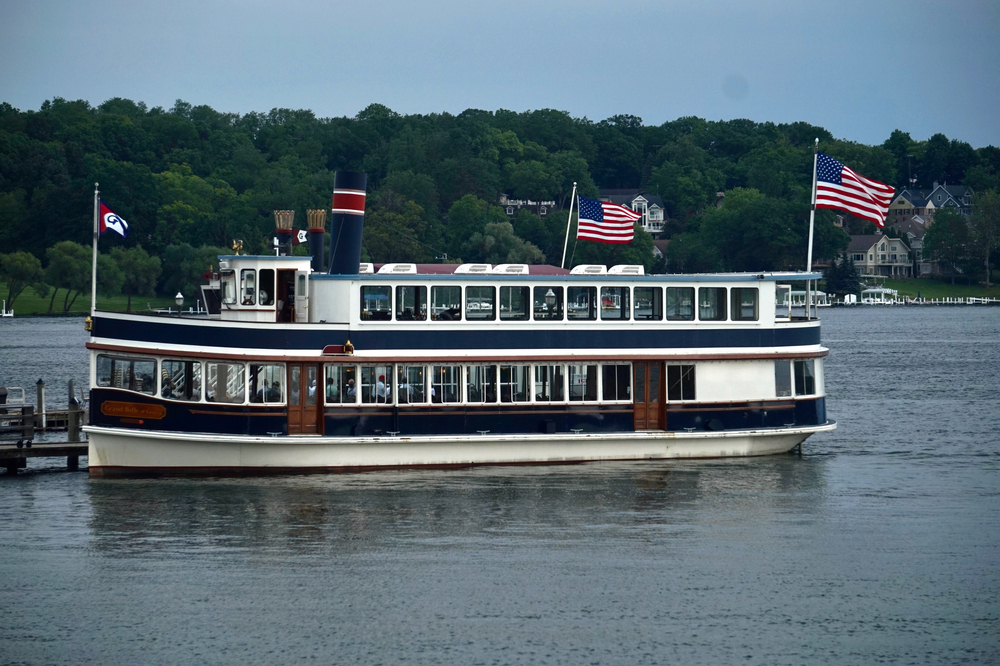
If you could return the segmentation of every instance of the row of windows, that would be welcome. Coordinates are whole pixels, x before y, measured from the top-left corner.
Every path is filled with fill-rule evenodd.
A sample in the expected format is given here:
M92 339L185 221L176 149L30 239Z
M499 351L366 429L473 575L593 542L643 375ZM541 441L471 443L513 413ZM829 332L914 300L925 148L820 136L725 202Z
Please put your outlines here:
M385 286L363 285L361 289L361 316L362 320L431 321L528 321L609 321L646 320L699 321L755 321L759 319L758 288L699 287L696 292L695 287L620 287L506 286L441 286L429 287L423 286Z
M325 364L322 379L315 365L305 365L306 376L302 382L300 365L293 365L287 393L282 387L287 373L284 364L160 359L158 375L156 359L99 355L97 361L97 386L120 388L174 400L197 402L251 403L315 405L321 396L326 405L382 404L469 403L632 402L632 364L482 364L460 365L386 364L360 365ZM776 397L795 396L816 394L814 360L778 360L774 363ZM684 401L696 399L695 366L688 364L667 365L667 400Z

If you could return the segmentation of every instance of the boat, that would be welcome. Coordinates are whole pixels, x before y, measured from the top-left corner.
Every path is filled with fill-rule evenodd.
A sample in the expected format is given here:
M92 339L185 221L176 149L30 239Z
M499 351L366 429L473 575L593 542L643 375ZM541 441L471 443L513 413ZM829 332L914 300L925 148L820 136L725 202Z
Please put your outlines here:
M816 273L739 273L700 275L646 275L641 266L563 268L517 264L361 264L364 175L338 172L335 182L330 266L324 264L324 231L310 213L310 257L287 253L288 221L279 220L277 255L223 255L203 291L207 314L94 312L88 323L90 360L89 468L91 476L230 475L361 471L378 469L751 456L784 453L799 447L808 436L837 427L826 415L820 322L816 317L793 316L775 295L794 280L819 279Z
M4 299L2 302L2 307L0 307L0 317L13 317L14 313L13 309L8 310L6 306L6 302Z

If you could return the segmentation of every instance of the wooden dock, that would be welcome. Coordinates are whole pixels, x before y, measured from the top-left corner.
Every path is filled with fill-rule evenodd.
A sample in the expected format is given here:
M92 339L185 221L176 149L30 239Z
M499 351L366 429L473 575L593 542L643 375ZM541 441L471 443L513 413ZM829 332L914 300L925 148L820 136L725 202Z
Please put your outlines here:
M59 410L55 419L49 420L49 414L45 414L45 424L41 423L42 415L35 413L33 406L4 406L0 411L0 467L6 468L8 475L16 474L18 469L24 469L27 465L27 458L46 457L66 457L68 469L75 470L79 468L79 457L88 455L88 442L82 439L80 427L84 421L85 413L82 409ZM64 428L67 432L67 440L60 442L35 442L36 432Z
M88 455L88 441L77 441L49 442L40 443L34 442L28 445L22 442L19 448L16 442L5 441L0 443L0 467L6 468L8 475L16 474L18 469L24 469L27 465L27 458L46 457L65 457L67 461L67 468L71 470L79 470L79 457Z

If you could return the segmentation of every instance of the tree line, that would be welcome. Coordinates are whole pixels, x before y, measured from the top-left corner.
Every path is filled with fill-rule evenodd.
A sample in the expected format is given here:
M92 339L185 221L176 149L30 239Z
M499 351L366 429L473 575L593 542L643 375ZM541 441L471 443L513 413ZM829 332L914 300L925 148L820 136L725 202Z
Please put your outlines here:
M635 116L619 115L597 122L552 109L519 112L468 110L460 114L401 115L374 103L353 117L318 118L309 110L274 109L267 113L232 114L178 100L170 110L116 97L99 105L56 98L26 112L0 102L0 247L10 254L24 252L41 262L47 280L58 280L52 262L69 253L63 242L90 247L94 183L99 181L102 199L129 223L131 232L125 241L101 239L102 254L111 247L143 253L167 266L146 290L172 295L183 258L207 256L238 238L249 253L269 252L274 209L293 209L303 221L306 209L329 207L334 172L342 169L368 172L369 195L364 236L364 258L374 262L405 261L560 262L573 182L582 196L596 197L600 188L637 189L663 198L670 251L656 266L651 238L639 229L633 244L618 246L581 242L571 249L574 263L631 263L666 271L731 270L775 270L804 267L814 138L825 151L864 175L888 183L930 187L934 181L968 184L978 192L997 189L1000 179L1000 148L976 148L940 134L919 142L898 129L879 147L834 138L828 131L804 122L781 124L744 120L710 121L690 116L651 127ZM832 211L818 211L814 257L833 258L846 246L847 236L833 225ZM558 210L541 218L526 209L511 218L497 205L501 192L519 199L556 200ZM848 225L863 231L861 222L851 219Z

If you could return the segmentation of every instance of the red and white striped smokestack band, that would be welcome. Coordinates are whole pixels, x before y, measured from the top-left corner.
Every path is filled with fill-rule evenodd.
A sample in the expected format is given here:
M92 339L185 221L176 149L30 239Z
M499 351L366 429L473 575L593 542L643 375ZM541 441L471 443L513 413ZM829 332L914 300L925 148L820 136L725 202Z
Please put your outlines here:
M364 215L366 195L365 190L335 189L333 194L332 211L335 214L339 213L357 215Z

